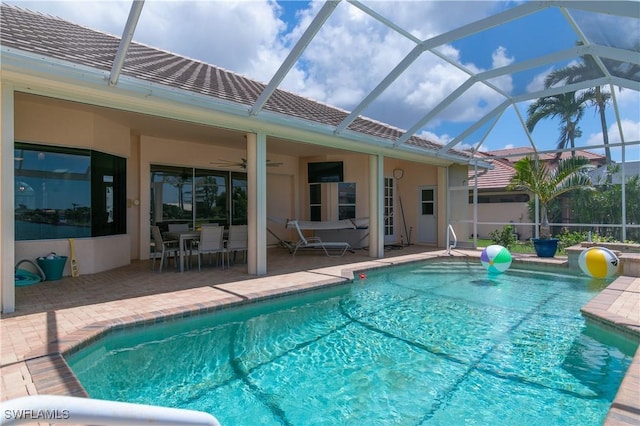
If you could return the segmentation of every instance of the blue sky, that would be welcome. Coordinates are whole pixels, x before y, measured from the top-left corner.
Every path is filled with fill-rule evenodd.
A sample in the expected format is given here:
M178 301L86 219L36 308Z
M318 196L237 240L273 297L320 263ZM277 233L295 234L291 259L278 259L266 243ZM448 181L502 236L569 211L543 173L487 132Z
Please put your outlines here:
M319 2L258 0L240 1L186 1L146 0L133 40L210 63L267 83L321 6ZM579 37L559 9L551 8L477 34L439 46L436 53L447 56L457 67L427 50L362 114L402 129L408 129L470 77L459 68L475 73L503 66L574 46ZM283 82L282 88L348 110L355 107L416 44L343 0L337 7ZM521 2L489 1L362 1L362 3L422 41L495 13L517 6ZM504 76L492 81L494 88L478 83L462 97L420 130L421 135L445 144L505 100L504 95L524 94L539 89L546 73L570 63L566 61L558 64L548 64L527 72ZM23 1L7 3L50 14L92 28L120 36L130 8L130 1ZM639 38L640 28L635 20L589 14L568 10L572 17L591 31L586 37L626 48ZM510 106L482 143L481 150L491 150L531 145L515 111ZM616 93L625 140L640 140L640 97L637 90L624 89ZM583 147L601 143L602 129L594 108L588 108L580 125L583 135L576 144ZM539 150L553 149L558 139L558 121L549 119L539 123L532 135ZM459 147L475 146L486 134L491 122L465 139ZM607 117L611 142L620 140L613 108L609 108ZM626 161L640 160L640 144L628 147ZM525 120L528 101L517 105ZM597 22L606 22L609 32L601 32ZM614 160L620 160L619 150L614 150Z

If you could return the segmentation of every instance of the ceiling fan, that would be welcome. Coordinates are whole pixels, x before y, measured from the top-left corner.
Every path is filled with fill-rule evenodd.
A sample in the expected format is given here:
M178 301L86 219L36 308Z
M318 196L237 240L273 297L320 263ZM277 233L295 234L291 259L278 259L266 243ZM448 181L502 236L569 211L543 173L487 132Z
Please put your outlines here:
M209 163L217 167L230 168L235 168L239 167L243 169L247 169L247 161L245 158L241 158L241 161L219 160L219 162L213 162ZM266 160L267 167L278 167L284 163L278 162L273 162L270 160Z

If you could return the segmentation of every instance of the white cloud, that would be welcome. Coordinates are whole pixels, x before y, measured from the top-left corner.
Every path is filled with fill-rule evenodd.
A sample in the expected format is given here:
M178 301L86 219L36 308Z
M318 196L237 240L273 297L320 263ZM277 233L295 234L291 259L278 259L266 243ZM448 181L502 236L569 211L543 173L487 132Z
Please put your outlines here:
M635 142L640 141L640 121L635 121L626 119L622 119L621 124L625 142ZM640 145L636 144L627 146L625 155L626 161L635 161L640 160ZM608 132L610 144L619 144L621 141L620 134L617 123L614 123L609 126ZM589 135L587 142L587 146L597 146L603 144L603 139L602 132L598 132ZM611 148L613 159L620 161L621 157L621 148ZM602 148L591 149L596 152L604 154L604 149Z
M504 46L499 46L492 55L492 67L495 68L503 67L509 65L514 62L514 57L507 57L507 50Z
M453 138L447 134L439 135L432 132L426 131L422 131L416 135L426 139L433 142L438 143L442 145L445 145L450 142ZM462 145L458 145L454 148L459 149L467 149Z
M554 69L552 66L544 71L534 76L530 83L526 86L526 90L528 93L540 91L544 89L544 81L548 74L552 72Z

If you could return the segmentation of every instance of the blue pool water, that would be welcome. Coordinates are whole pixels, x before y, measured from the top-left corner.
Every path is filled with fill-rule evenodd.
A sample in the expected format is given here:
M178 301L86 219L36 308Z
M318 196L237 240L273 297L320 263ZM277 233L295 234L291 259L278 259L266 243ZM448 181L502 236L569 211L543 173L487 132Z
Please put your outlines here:
M368 273L366 278L348 285L294 297L289 297L169 323L115 333L69 357L68 362L91 397L202 410L215 415L223 425L458 425L601 425L638 344L585 323L578 310L608 283L579 277L511 269L499 276L489 276L479 264L442 261L393 268Z

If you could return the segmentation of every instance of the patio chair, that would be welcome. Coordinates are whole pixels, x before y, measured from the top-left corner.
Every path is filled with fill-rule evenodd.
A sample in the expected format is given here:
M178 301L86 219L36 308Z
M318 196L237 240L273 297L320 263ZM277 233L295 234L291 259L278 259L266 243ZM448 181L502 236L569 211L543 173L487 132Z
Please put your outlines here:
M248 230L247 225L230 225L228 236L226 243L226 247L227 266L230 267L230 256L232 251L234 255L234 261L237 252L242 252L244 261L246 262L248 246Z
M198 270L201 271L202 255L205 254L209 254L209 263L211 263L211 254L218 254L218 258L222 254L222 263L224 268L224 254L225 250L223 238L224 232L224 227L220 226L205 226L201 228L199 240L194 241L189 254L195 253L198 258Z
M178 265L176 261L178 255L179 245L178 240L164 240L162 236L161 232L158 226L151 226L151 231L153 242L153 254L152 269L155 269L155 261L158 251L162 252L161 253L159 269L159 272L162 272L163 263L165 258L169 259L172 253L174 257L174 264Z
M343 256L351 247L348 242L323 242L319 237L306 237L303 233L297 221L294 220L287 223L287 227L294 227L298 234L300 240L296 243L292 254L295 255L299 249L322 249L327 256ZM330 254L330 251L338 253L334 255Z

